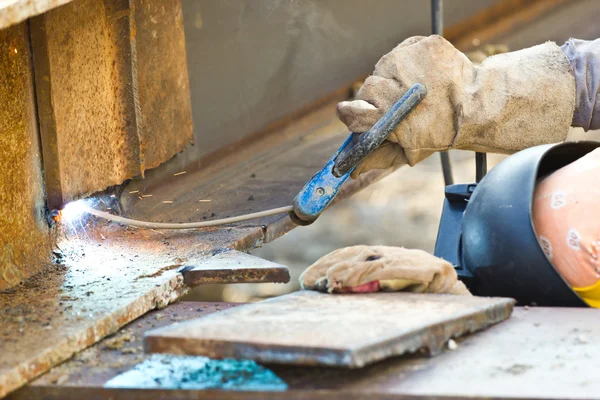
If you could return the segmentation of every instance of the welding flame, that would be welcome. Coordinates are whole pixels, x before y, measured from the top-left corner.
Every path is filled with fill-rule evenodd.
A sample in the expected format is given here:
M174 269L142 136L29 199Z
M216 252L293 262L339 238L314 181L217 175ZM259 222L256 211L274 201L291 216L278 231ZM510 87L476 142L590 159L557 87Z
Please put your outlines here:
M65 223L71 223L80 220L83 214L85 214L87 209L92 206L90 199L82 199L80 200L74 201L66 204L62 210L60 220Z

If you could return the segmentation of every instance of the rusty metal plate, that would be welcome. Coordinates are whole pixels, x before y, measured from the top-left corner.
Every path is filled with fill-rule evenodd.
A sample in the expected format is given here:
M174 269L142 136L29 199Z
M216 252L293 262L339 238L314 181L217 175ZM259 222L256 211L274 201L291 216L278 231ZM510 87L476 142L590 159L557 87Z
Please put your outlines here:
M205 261L198 262L192 267L182 270L184 277L184 281L188 286L193 287L201 284L222 283L263 283L267 282L278 283L285 283L289 282L290 278L289 270L284 266L238 251L233 250L218 254Z
M0 31L0 228L0 291L14 286L40 271L50 262L51 250L51 240L47 223L44 217L44 194L37 122L35 111L35 100L28 26L24 23Z
M221 358L240 358L266 362L299 365L319 365L358 368L383 359L426 348L437 354L450 338L477 331L504 320L510 316L514 303L512 299L400 293L379 293L364 295L332 295L306 291L301 291L173 326L149 332L144 339L146 352L197 355Z

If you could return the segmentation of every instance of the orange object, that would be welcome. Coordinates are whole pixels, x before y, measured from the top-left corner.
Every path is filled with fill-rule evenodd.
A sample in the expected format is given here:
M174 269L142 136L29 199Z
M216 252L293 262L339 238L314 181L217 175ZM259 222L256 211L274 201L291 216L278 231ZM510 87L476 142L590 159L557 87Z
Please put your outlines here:
M543 179L536 187L532 208L532 219L538 240L544 252L554 267L586 303L593 307L600 308L600 149L596 149L585 156L558 170Z

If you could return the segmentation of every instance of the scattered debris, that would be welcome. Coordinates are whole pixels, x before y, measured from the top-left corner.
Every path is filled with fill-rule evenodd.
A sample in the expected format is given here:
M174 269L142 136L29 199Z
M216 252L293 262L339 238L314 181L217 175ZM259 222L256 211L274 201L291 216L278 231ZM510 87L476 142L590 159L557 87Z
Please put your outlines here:
M124 354L132 354L137 353L141 351L140 348L136 347L128 347L130 348L125 348L121 349L121 353Z
M187 173L187 171L182 171L177 173L176 173L172 176L177 176L182 175Z
M154 195L148 194L150 195L141 195L142 198L152 197Z
M252 195L251 194L248 198L248 201L254 201L255 199L256 198Z
M452 351L456 350L458 347L458 345L455 340L451 339L448 342L448 349Z
M117 350L122 349L123 345L124 347L125 342L130 342L134 340L134 335L130 332L123 332L123 333L116 337L107 339L105 342L105 348L112 350Z
M163 201L162 202L162 203L167 204L173 204L173 201L167 200Z
M139 190L135 190L134 191L130 191L127 193L131 194L134 194L139 193Z
M160 320L165 316L161 313L158 313L159 314L156 314L155 318L156 320Z
M198 202L204 203L205 202L210 202L213 200L198 200Z

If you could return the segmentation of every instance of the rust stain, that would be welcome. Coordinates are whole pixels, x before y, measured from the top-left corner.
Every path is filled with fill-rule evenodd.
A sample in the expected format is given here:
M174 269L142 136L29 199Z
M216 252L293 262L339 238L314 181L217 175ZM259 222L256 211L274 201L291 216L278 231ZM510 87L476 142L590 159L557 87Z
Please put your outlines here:
M175 269L176 269L182 266L182 264L175 264L160 268L159 270L151 274L143 275L140 276L136 279L151 278L156 277L162 274L163 272L168 271Z
M144 170L156 167L184 149L193 139L193 128L183 18L182 1L178 0L170 1L167 8L163 0L132 0L132 8L134 16L132 24L137 56L137 89L139 96L140 112L142 116L143 128L140 132L140 151Z
M44 215L44 194L42 182L40 154L35 113L27 24L23 23L0 31L0 100L0 173L0 235L0 291L13 287L41 270L50 263L51 239Z

